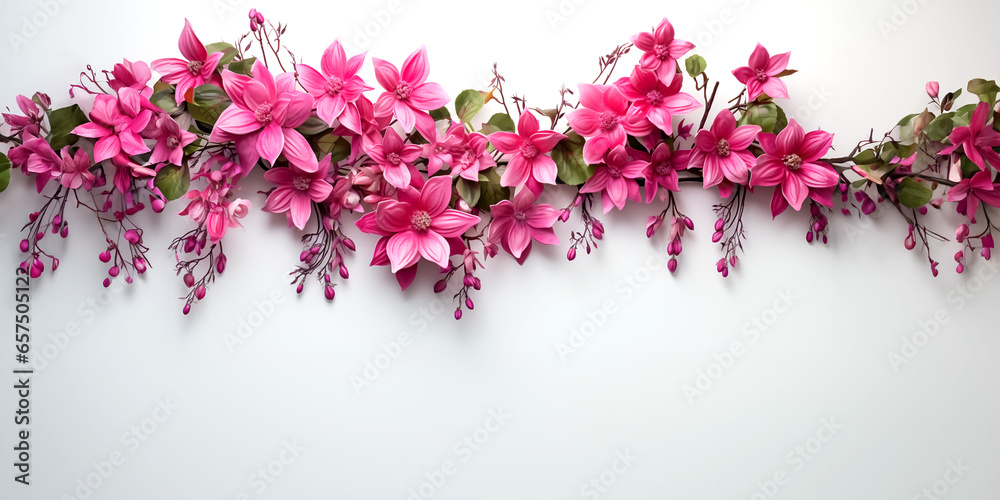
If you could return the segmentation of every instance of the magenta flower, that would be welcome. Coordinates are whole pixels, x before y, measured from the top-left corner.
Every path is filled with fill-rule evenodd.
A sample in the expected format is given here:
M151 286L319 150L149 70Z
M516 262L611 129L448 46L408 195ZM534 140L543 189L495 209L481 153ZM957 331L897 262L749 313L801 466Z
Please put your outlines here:
M358 109L354 104L364 91L371 90L357 73L363 64L367 52L350 57L349 61L343 48L338 39L324 51L321 61L322 73L305 64L298 64L299 82L314 98L318 116L332 127L334 122L338 120L346 128L356 134L361 134L361 121Z
M9 114L3 113L4 121L11 127L13 135L18 135L27 134L33 136L39 135L39 127L45 115L37 106L32 99L22 95L18 95L16 101L19 108L24 115Z
M749 93L749 100L753 101L763 92L773 98L788 98L787 88L777 75L785 71L790 57L790 52L779 54L772 57L759 42L750 57L747 66L738 68L732 74L742 83L746 85Z
M579 134L587 139L583 148L584 160L589 164L599 164L607 151L625 144L627 135L644 136L652 132L654 126L645 118L636 113L629 114L629 103L627 99L617 87L608 85L579 84L581 107L571 112L567 117L571 127Z
M602 197L603 212L608 213L612 207L617 207L621 211L628 198L636 202L641 202L637 180L643 177L646 165L642 160L629 161L627 152L624 146L617 146L606 154L604 163L597 165L594 175L580 188L580 193L593 193L600 192Z
M531 250L532 240L548 245L557 245L559 241L552 227L560 215L560 211L547 204L534 205L535 196L529 189L522 189L514 196L512 201L503 200L491 207L492 220L490 224L488 242L494 245L498 243L522 265Z
M251 78L228 71L223 71L223 82L226 92L234 103L223 111L214 127L209 140L216 143L235 141L244 175L262 158L273 164L281 153L301 170L312 173L319 168L314 152L305 138L294 128L303 124L311 114L314 99L308 94L295 90L295 79L293 73L284 73L275 78L261 61L257 60L253 66Z
M449 131L449 135L453 135L457 142L457 146L452 152L451 174L456 175L474 182L479 182L479 172L496 165L495 161L486 149L488 141L486 136L478 132L468 133L463 127L454 127Z
M972 113L969 126L955 127L948 138L952 145L942 150L939 154L949 154L953 152L959 147L963 147L966 156L982 170L987 170L987 163L1000 170L1000 155L992 148L1000 146L1000 133L993 129L987 122L991 114L991 109L988 103L980 102Z
M833 135L821 130L805 133L800 125L794 120L790 120L788 126L777 135L766 133L759 134L758 140L764 152L751 172L750 186L780 186L773 196L771 206L772 216L776 216L782 212L790 205L797 211L801 209L803 203L808 197L826 206L832 206L832 188L837 185L839 177L836 171L828 164L818 160L831 149Z
M616 84L626 98L633 101L632 108L658 128L669 135L673 132L672 116L687 113L701 107L700 103L689 94L680 92L683 80L682 75L675 73L673 77L663 80L659 79L654 73L644 70L637 66L629 78L622 78ZM668 86L665 82L670 82Z
M186 60L174 58L166 58L153 61L152 68L162 75L163 81L172 84L176 84L175 101L177 105L189 98L187 94L195 88L210 81L223 54L222 52L208 53L205 47L195 34L189 21L185 18L185 26L178 41L179 49Z
M177 123L168 115L164 115L157 120L156 125L156 136L157 141L149 161L154 164L164 162L168 162L175 165L181 165L183 157L183 149L197 139L197 135L185 130L181 130Z
M489 135L489 139L496 149L505 154L512 155L500 179L501 186L520 186L527 183L532 192L537 194L542 188L541 184L556 184L557 166L548 154L565 135L549 130L540 131L538 121L530 111L525 109L518 120L517 133L505 132L496 132Z
M692 43L674 38L674 28L665 17L651 33L643 32L631 37L633 44L644 52L639 65L644 70L654 72L660 80L665 82L671 80L676 71L677 60L694 47Z
M976 215L980 202L996 207L1000 207L1000 184L994 184L988 171L981 171L976 173L970 179L963 179L949 190L947 200L951 202L958 202L957 207L958 212L967 215L972 223L976 222Z
M90 114L91 122L80 125L73 130L73 134L83 137L98 139L94 147L94 161L99 162L109 159L123 152L129 155L137 155L150 151L139 135L147 126L152 115L149 109L141 109L140 94L133 89L126 87L120 89L119 99L102 94L96 96L93 109Z
M413 178L421 176L412 163L421 155L422 147L415 145L405 145L402 139L394 129L387 128L380 144L375 144L366 150L369 156L377 162L381 168L384 179L397 188L403 188L409 186Z
M36 174L36 186L39 193L49 180L58 179L61 185L70 189L76 189L82 186L87 190L91 189L96 178L89 170L92 165L86 152L77 148L75 154L71 154L69 146L64 147L58 155L43 139L35 139L26 144L36 152L27 159L26 166L27 172Z
M647 164L644 170L646 203L651 203L656 195L659 187L663 187L669 191L679 191L679 180L677 171L687 168L690 158L691 150L672 151L669 145L665 142L661 142L650 155L635 150L634 156L640 158Z
M112 77L108 82L110 87L117 92L124 87L132 88L148 99L153 94L153 89L147 84L151 78L151 73L149 65L141 61L132 62L123 58L123 62L115 65L112 72Z
M690 158L689 168L699 168L703 170L704 187L707 188L722 184L726 181L736 184L746 184L749 176L749 169L756 164L756 158L748 149L761 130L760 126L752 125L738 126L734 115L727 109L717 115L710 129L698 131ZM726 192L732 187L728 185Z
M278 186L269 194L263 210L272 213L280 213L285 212L289 223L289 227L294 226L300 229L304 229L311 215L312 202L324 202L332 191L332 187L326 180L330 164L330 156L327 155L318 169L312 172L305 171L293 164L288 167L270 168L264 175L264 179Z
M238 220L248 215L252 204L247 200L243 199L228 200L222 199L220 203L213 204L207 214L205 222L205 228L211 243L214 244L222 240L228 228L243 227Z
M427 174L430 176L435 174L444 167L453 163L453 152L459 147L459 140L456 134L458 129L464 129L464 125L458 122L452 122L452 124L447 132L442 136L436 126L430 128L430 130L420 130L421 135L429 142L423 145L421 156L428 159L428 170Z
M407 132L411 131L418 119L433 122L427 111L437 109L448 104L451 100L439 84L426 81L429 71L426 48L422 46L419 50L410 55L404 62L402 72L389 62L377 58L373 58L377 79L385 90L375 102L375 114L381 116L393 115Z
M449 208L452 194L452 180L450 176L439 176L428 180L421 191L410 188L401 192L400 200L384 200L378 204L375 211L367 214L357 221L356 225L364 232L386 237L385 250L393 273L413 266L422 257L442 268L447 268L451 247L446 239L460 236L480 221L479 217Z

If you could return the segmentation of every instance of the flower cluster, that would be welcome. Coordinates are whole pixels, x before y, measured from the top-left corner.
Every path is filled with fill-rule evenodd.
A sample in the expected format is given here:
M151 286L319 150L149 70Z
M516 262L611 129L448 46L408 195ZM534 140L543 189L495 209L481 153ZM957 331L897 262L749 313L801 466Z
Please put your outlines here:
M281 39L287 27L251 9L248 31L233 42L203 44L186 21L178 42L179 55L146 62L125 60L100 74L90 70L69 91L79 103L55 109L46 93L17 97L18 112L4 113L6 154L0 154L0 188L6 189L13 168L32 178L43 203L24 226L22 267L34 278L59 267L59 258L45 249L45 235L68 236L67 203L93 212L107 241L97 258L108 267L104 285L123 273L128 284L151 267L137 214L148 208L160 214L173 199L187 202L174 212L191 219L191 229L171 242L176 271L187 289L183 312L204 299L212 282L226 270L225 237L258 204L264 212L284 215L289 227L301 233L302 251L290 277L299 294L313 277L328 300L349 273L347 265L356 246L350 232L374 234L371 266L387 266L404 290L415 281L420 263L441 271L433 291L454 293L456 319L473 307L483 264L505 252L523 265L534 245L559 245L555 223L580 224L569 231L567 259L595 249L606 233L594 205L599 197L602 214L631 205L658 208L648 217L646 236L653 239L667 222L668 272L676 272L683 239L695 230L695 223L681 211L679 192L685 183L718 192L712 237L722 252L715 269L725 277L738 265L745 238L743 218L748 197L762 190L771 196L771 215L809 208L807 242L826 241L832 213L858 217L872 213L881 204L890 204L908 225L903 247L925 251L933 275L939 274L930 241L948 239L923 224L928 211L950 206L963 218L955 230L957 271L961 273L974 252L989 260L998 226L991 219L1000 203L1000 87L992 80L974 79L965 88L975 101L959 106L960 89L940 96L937 82L925 85L930 102L878 138L873 134L842 156L830 157L834 135L787 119L779 101L791 98L784 79L792 75L789 52L772 55L760 43L750 52L747 65L730 71L742 90L720 110L716 99L719 85L706 74L707 63L666 19L604 56L596 79L561 91L562 101L552 108L529 107L523 97L505 98L503 77L496 70L488 88L464 90L453 99L431 77L428 51L420 46L399 65L372 56L375 81L362 79L368 53L350 54L335 39L315 66L294 60ZM241 191L242 179L259 174L272 187L260 195ZM555 190L573 189L572 202L561 210L543 202ZM630 66L624 63L632 49L642 53ZM478 119L487 107L495 110L486 120Z

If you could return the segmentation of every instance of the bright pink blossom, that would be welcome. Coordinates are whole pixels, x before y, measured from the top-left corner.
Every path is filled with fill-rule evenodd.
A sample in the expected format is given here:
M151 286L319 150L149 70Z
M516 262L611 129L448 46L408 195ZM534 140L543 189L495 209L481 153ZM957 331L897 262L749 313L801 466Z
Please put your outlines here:
M676 71L677 60L694 47L692 43L674 38L674 27L665 17L652 32L642 32L631 37L633 44L644 52L640 61L640 67L645 70L654 72L660 80L665 82L671 80Z
M262 158L273 164L282 152L288 160L302 170L308 172L315 172L318 168L316 156L307 140L294 128L303 124L311 115L313 100L310 95L295 89L294 75L288 72L274 77L261 61L257 59L252 68L253 79L228 71L223 71L223 85L233 104L224 110L217 121L210 137L211 142L221 143L235 141L244 175Z
M677 171L687 168L690 158L691 150L672 151L669 145L665 142L661 142L650 155L636 150L632 155L647 163L644 170L646 203L651 203L655 197L660 186L670 191L679 191L679 180Z
M176 121L168 115L164 115L159 118L156 123L156 143L149 161L154 164L164 162L168 162L174 165L181 165L183 157L183 149L197 139L197 135L185 130L181 130Z
M425 81L429 74L429 67L426 48L422 47L405 59L401 73L392 63L373 57L377 80L385 90L379 97L375 104L375 114L381 116L393 115L406 131L411 131L418 120L433 121L427 112L445 106L450 102L450 98L439 84Z
M976 215L980 202L996 207L1000 207L1000 184L993 183L989 171L981 171L974 174L971 178L963 179L949 190L947 200L951 202L958 202L956 209L960 212L967 215L972 223L976 222Z
M557 245L559 241L552 227L560 215L560 211L547 204L534 205L536 197L529 189L522 189L514 196L512 201L503 200L491 207L492 220L490 224L488 242L494 245L498 243L520 263L524 262L531 250L532 240L548 245Z
M142 61L131 62L127 59L123 59L123 62L115 65L112 72L112 77L108 82L110 87L117 92L124 87L132 88L148 99L153 94L153 89L147 84L151 78L151 73L149 65Z
M32 99L22 95L18 95L16 101L19 108L24 116L4 113L3 116L6 123L11 126L13 135L27 134L33 136L39 135L39 126L44 118L44 114L38 107Z
M455 137L457 144L452 153L451 174L456 175L474 182L479 182L479 172L496 165L495 161L486 149L488 142L487 137L477 132L468 133L463 126L451 128L449 134Z
M79 136L98 139L94 147L94 161L99 162L109 159L123 152L129 155L137 155L150 151L139 135L146 127L152 115L150 110L141 108L141 95L133 89L125 87L120 89L118 100L109 95L101 94L96 96L93 109L89 115L92 122L83 124L74 129L73 133Z
M776 216L782 212L790 205L797 211L801 209L803 202L808 198L827 206L832 206L832 188L837 185L839 176L832 166L818 160L830 150L834 135L821 130L805 133L800 125L793 118L778 135L763 133L759 135L758 140L764 152L751 172L750 186L781 186L774 193L771 204L772 215Z
M289 227L294 226L300 229L304 229L311 215L312 209L312 202L324 202L332 191L332 187L326 180L330 164L330 158L328 154L323 163L324 167L312 172L306 171L291 163L289 167L270 168L264 175L264 179L278 186L269 194L263 210L272 213L280 213L285 212L289 223Z
M748 149L762 128L755 125L738 126L734 116L729 110L723 110L716 116L710 129L698 131L690 158L689 168L701 168L703 172L703 184L705 188L716 186L728 181L725 191L731 190L731 184L743 185L747 183L750 169L756 162L756 158Z
M987 163L1000 170L1000 155L992 148L1000 146L1000 133L987 123L992 113L988 103L980 102L972 113L969 126L955 127L948 138L952 145L942 150L939 154L949 154L955 151L958 147L962 147L966 156L982 170L987 170Z
M451 131L465 126L458 122L452 122L452 124L447 132L442 135L435 126L425 130L420 130L421 135L429 142L423 145L421 156L428 159L428 176L433 175L443 168L449 165L453 162L453 153L457 150L459 143L459 138Z
M89 170L92 165L86 152L81 149L76 149L75 154L71 154L69 145L65 147L57 154L47 143L41 144L37 142L30 145L37 152L29 157L26 166L27 171L36 175L36 186L40 193L43 186L51 179L58 179L61 185L70 189L76 189L82 186L89 190L94 185L95 177ZM45 141L42 139L35 139L34 141Z
M549 130L539 130L539 122L529 110L525 109L519 119L516 133L502 131L490 134L489 139L496 149L505 154L512 155L500 180L502 186L519 186L527 184L530 190L537 195L542 189L541 184L556 184L557 166L548 154L565 135Z
M672 116L687 113L701 107L700 103L693 97L686 93L680 92L683 80L683 75L675 73L673 77L661 81L654 73L636 67L629 78L622 78L616 84L625 97L633 101L632 108L640 115L647 118L656 127L668 134L673 134Z
M338 39L324 51L321 61L322 73L305 64L298 64L299 82L314 98L318 116L331 126L337 120L346 128L358 135L362 132L360 115L355 103L364 91L371 90L357 73L363 64L366 52L347 58L343 47Z
M790 56L790 52L779 54L772 57L759 42L750 57L747 66L738 68L732 74L742 83L746 85L749 93L749 100L754 100L763 93L773 98L788 98L787 88L778 76L786 70Z
M381 144L376 144L367 149L367 154L379 164L386 181L397 188L403 188L409 186L413 178L421 176L412 163L421 155L422 147L411 144L407 145L394 129L388 128L385 132Z
M238 220L249 214L251 203L247 200L239 198L234 200L223 200L222 203L214 205L207 215L205 223L205 227L211 243L217 243L222 240L228 228L243 227Z
M656 129L646 118L637 113L629 113L629 101L616 86L607 85L579 84L581 107L571 112L567 117L571 127L579 134L587 139L583 149L584 159L588 164L599 164L607 151L625 144L627 135L644 136Z
M223 53L221 52L208 53L206 48L195 34L189 21L185 18L185 26L180 36L178 44L181 52L185 59L169 58L160 59L153 61L152 68L162 75L162 79L167 83L176 84L175 99L177 105L190 98L187 94L195 88L199 86L210 82Z
M601 193L603 209L603 213L608 213L613 206L621 210L629 198L636 202L641 202L638 184L636 180L643 177L646 163L640 160L630 161L626 149L622 146L617 146L606 154L604 163L597 165L594 175L580 188L580 193Z

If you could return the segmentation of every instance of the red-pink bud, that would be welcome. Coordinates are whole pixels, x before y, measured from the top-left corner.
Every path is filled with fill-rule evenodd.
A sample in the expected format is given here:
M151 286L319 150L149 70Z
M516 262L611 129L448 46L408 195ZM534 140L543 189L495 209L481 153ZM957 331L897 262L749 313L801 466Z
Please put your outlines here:
M930 81L925 84L925 89L930 98L937 98L940 90L939 83L935 81Z
M716 232L721 231L722 231L725 221L721 218L715 222L714 228Z
M335 290L333 286L329 285L327 285L324 290L324 294L326 299L329 300L333 300L335 296Z
M185 304L182 311L184 315L188 315L190 313L191 309L191 305L189 304Z
M916 244L915 239L912 234L907 236L904 240L904 245L907 250L912 250L914 249Z
M227 263L227 259L226 255L220 255L216 262L216 270L220 275L224 272Z
M300 283L296 288L296 292L297 294L301 294L303 292L304 288L304 284Z
M968 226L963 223L956 229L956 241L962 244L969 234L970 230Z
M467 298L465 302L466 307L470 310L473 310L474 308L474 303L471 298Z
M343 243L345 247L352 251L355 251L356 249L355 243L349 238L344 238Z
M462 312L460 308L459 308L455 310L454 316L456 320L460 320L462 317Z
M124 237L129 243L134 244L138 243L140 239L139 234L134 230L130 229L124 233Z
M99 254L99 260L102 262L106 263L110 261L111 259L111 255L109 251L104 251Z
M21 252L27 252L30 246L30 245L27 239L23 239L20 243L19 247Z
M108 274L112 277L116 277L120 274L120 270L118 266L113 266L109 269Z
M206 286L200 285L195 289L195 298L198 300L202 300L205 296L207 292Z
M64 225L61 230L60 233L60 237L64 238L68 237L68 225Z
M110 278L105 278L102 283L105 288L106 288L110 286L111 282Z
M672 258L668 261L667 266L669 272L673 273L676 271L678 264L677 265L677 260L674 258Z
M437 281L434 286L433 289L435 293L440 293L444 291L447 287L447 281L442 279L442 280Z
M183 276L183 280L184 284L188 287L193 287L195 283L195 279L193 275L189 273L188 273Z
M576 255L576 249L574 248L570 248L567 253L567 259L571 261L575 259Z
M715 231L717 232L713 233L712 240L713 243L718 243L723 237L723 233L720 231Z

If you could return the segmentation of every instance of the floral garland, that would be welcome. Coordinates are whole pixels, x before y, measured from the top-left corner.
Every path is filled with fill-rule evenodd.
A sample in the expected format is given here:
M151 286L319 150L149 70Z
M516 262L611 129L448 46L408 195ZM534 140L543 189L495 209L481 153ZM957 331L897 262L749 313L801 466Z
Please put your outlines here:
M930 107L905 117L883 136L870 135L843 157L828 157L834 135L821 130L807 131L786 116L776 100L789 98L783 78L791 75L788 52L771 56L759 43L744 66L731 71L744 88L720 110L703 57L688 54L695 45L679 39L666 19L600 58L600 72L593 82L561 90L562 101L552 108L529 107L523 97L505 98L504 80L495 67L489 89L462 91L453 103L439 84L430 82L427 50L417 49L400 66L372 57L379 91L358 76L367 53L349 56L337 40L324 52L318 68L297 60L281 41L287 27L250 10L250 30L234 43L202 44L187 21L178 42L182 57L122 63L99 74L88 67L69 95L83 94L89 114L76 104L54 110L47 94L16 98L21 114L3 114L10 131L0 141L11 144L7 155L0 154L0 187L7 188L12 166L33 177L44 204L29 216L19 248L27 256L20 266L34 278L59 267L60 259L43 249L48 233L68 237L67 203L92 211L108 242L98 256L112 278L123 275L128 284L151 265L134 215L148 208L159 214L172 199L188 201L179 214L190 218L195 226L170 244L187 291L182 310L186 315L226 267L223 237L250 212L252 201L241 197L240 181L260 169L270 185L262 211L286 215L289 226L306 231L292 282L301 294L308 278L316 278L327 299L334 299L337 279L348 280L347 256L356 250L343 212L362 212L355 229L378 236L371 266L388 266L405 291L423 260L439 268L443 276L433 287L440 294L461 274L455 318L474 306L471 294L482 287L476 271L502 250L523 264L534 244L559 245L553 226L579 212L582 228L571 231L567 259L596 248L605 231L593 204L599 196L603 214L633 204L666 202L666 208L647 219L647 238L669 224L668 269L675 272L685 233L695 228L676 200L682 182L719 190L712 241L722 247L716 270L724 277L737 266L744 239L742 215L748 195L770 186L772 216L809 206L811 215L806 240L827 242L829 217L836 202L844 216L871 214L880 202L892 205L909 225L904 247L925 251L933 276L939 273L928 242L947 239L920 222L929 209L950 203L969 220L956 228L958 273L974 252L989 260L996 226L980 204L1000 207L1000 110L997 83L975 78L966 87L979 101L955 108L961 89L940 97L937 82L926 84ZM577 188L573 203L562 209L535 202L544 190L561 184ZM635 48L643 54L627 75L612 81L615 68ZM492 100L504 109L476 126L473 118ZM703 100L681 91L688 77ZM701 121L677 120L679 115L697 111ZM151 86L152 70L162 75Z

